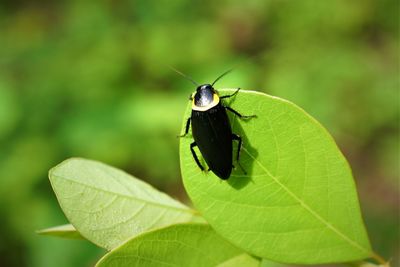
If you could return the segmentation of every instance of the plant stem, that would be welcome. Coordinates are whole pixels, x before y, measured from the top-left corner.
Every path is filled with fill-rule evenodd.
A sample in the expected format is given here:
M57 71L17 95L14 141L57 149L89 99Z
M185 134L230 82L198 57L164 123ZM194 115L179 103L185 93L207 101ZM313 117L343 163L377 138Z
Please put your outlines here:
M373 259L378 263L383 266L389 267L390 266L389 262L385 261L385 259L381 256L375 252L373 250L372 255L372 259Z

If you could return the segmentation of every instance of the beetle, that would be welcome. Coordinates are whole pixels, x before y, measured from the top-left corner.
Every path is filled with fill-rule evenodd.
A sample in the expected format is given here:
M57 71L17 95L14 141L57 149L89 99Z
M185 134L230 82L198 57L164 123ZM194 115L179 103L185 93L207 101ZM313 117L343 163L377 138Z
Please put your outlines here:
M204 171L205 169L200 162L198 157L194 149L197 146L206 163L211 171L222 180L227 180L230 176L233 168L232 159L233 141L238 141L236 157L236 161L245 174L246 173L239 162L240 152L242 145L242 138L238 135L232 132L230 122L227 113L229 111L235 114L241 119L248 119L256 117L256 115L245 116L230 107L223 104L222 100L228 98L235 96L239 91L239 87L233 94L229 95L220 96L214 85L217 81L231 71L231 69L221 75L211 84L205 84L199 85L189 77L179 72L178 73L189 79L193 83L197 86L196 90L189 98L192 103L192 108L191 115L187 120L185 128L185 133L178 137L183 137L187 135L191 126L194 142L190 143L190 148L193 158L200 169Z

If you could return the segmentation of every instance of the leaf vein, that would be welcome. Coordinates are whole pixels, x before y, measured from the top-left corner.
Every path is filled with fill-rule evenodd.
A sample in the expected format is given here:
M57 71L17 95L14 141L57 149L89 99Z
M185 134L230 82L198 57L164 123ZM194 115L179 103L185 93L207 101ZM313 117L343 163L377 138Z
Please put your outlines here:
M352 246L369 255L369 251L350 238L323 218L294 193L287 187L283 184L275 177L271 174L267 168L255 157L244 147L242 148L272 179L280 186L305 209L319 221L327 227Z

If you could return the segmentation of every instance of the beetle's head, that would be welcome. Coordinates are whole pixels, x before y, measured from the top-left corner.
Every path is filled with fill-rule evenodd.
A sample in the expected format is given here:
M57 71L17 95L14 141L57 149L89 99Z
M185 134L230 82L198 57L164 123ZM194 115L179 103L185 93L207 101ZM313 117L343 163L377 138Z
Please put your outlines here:
M199 86L198 86L196 90L196 93L205 93L209 92L210 93L214 93L215 91L212 85L210 84L204 84Z
M200 107L206 107L211 105L213 106L215 105L215 101L219 101L217 93L211 84L204 84L199 86L198 86L194 95L194 97L193 102L195 106Z

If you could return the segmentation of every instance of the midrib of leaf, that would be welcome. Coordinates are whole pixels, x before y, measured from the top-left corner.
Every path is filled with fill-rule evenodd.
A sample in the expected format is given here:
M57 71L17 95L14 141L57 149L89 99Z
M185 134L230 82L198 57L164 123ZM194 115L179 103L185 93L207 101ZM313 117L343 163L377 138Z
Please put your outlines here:
M116 192L112 192L96 187L95 186L73 180L60 176L52 174L52 176L56 177L57 178L66 180L76 184L82 185L92 189L110 194L113 194L121 197L130 199L135 200L142 203L160 207L179 211L192 214L193 215L198 215L198 212L189 208L183 209L185 208L180 208L159 203L141 199L133 196L131 195L127 195Z
M272 178L272 180L280 186L294 199L306 210L318 220L325 225L326 225L326 227L330 229L336 234L346 241L352 246L367 254L370 254L368 249L366 249L336 228L322 217L294 193L277 179L277 178L273 176L265 166L244 147L241 148L262 168L268 176Z

